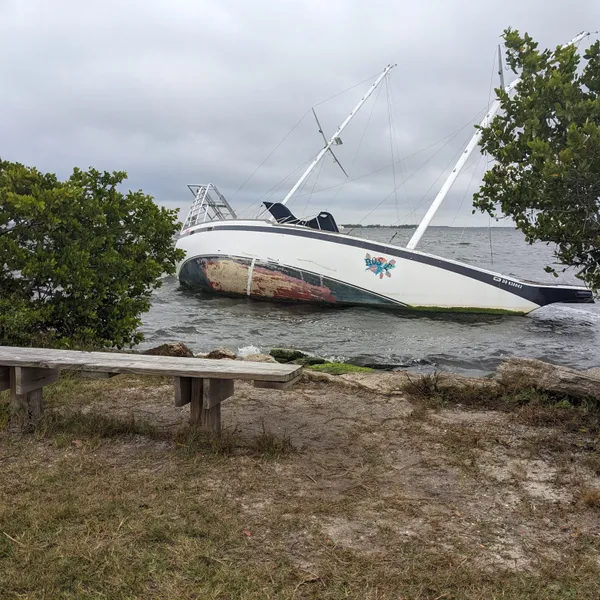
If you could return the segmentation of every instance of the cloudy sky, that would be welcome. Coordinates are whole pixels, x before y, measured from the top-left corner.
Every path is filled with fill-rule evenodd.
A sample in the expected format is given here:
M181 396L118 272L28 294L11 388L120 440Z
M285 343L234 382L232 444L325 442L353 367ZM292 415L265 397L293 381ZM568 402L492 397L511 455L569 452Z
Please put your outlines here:
M0 156L67 176L74 166L128 171L128 186L152 194L158 203L186 210L192 198L186 184L214 182L241 213L265 198L281 199L295 180L287 177L316 154L323 144L309 108L315 106L325 132L332 134L387 63L397 63L387 84L380 87L342 136L344 144L336 151L351 180L340 187L346 178L328 157L290 206L299 214L310 214L329 207L339 222L406 223L419 219L443 180L443 174L472 133L472 125L490 101L490 84L497 85L495 55L500 33L507 25L529 33L544 46L557 46L582 31L600 29L599 0L428 0L420 2L393 0L0 0ZM488 223L487 217L471 214L471 194L485 167L485 159L475 155L433 224L475 225ZM300 120L299 124L250 180L246 180Z

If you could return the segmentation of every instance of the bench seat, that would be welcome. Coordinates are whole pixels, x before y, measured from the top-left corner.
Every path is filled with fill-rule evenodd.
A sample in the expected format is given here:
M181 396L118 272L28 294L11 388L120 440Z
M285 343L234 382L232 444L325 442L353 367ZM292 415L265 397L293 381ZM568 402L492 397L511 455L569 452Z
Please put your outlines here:
M278 388L285 389L299 380L303 368L298 365L250 362L225 359L219 360L161 356L119 352L91 352L35 348L24 348L0 346L0 390L11 389L13 408L14 412L19 414L24 422L31 422L40 418L43 412L42 393L43 387L57 380L59 371L66 370L90 374L116 375L125 373L142 375L147 374L175 377L175 406L190 404L191 422L199 425L207 431L220 432L220 403L233 394L233 383L234 379L254 381L257 387Z

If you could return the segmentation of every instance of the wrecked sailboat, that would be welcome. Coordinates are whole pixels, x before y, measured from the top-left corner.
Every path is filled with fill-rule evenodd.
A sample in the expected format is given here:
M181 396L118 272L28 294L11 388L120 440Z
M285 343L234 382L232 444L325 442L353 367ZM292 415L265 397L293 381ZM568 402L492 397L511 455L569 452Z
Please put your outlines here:
M333 136L325 141L325 146L281 202L264 204L271 217L264 219L241 219L214 185L189 186L194 195L194 202L183 227L177 246L185 251L185 258L178 267L178 278L183 286L218 293L279 301L307 302L334 305L360 305L419 310L460 312L525 314L547 304L593 302L592 292L584 287L534 283L419 251L415 249L424 232L479 140L479 129L474 135L406 247L381 243L341 233L333 216L325 211L310 219L296 218L286 205L324 157L329 153L339 165L331 147L339 144L342 131L393 67L388 65ZM480 125L486 127L499 109L497 100ZM517 84L517 80L505 88L509 91Z

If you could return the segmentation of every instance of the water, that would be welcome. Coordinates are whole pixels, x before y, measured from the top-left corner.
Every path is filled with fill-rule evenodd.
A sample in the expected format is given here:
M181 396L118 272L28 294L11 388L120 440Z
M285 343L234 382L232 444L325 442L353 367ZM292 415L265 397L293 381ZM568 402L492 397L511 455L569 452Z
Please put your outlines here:
M469 374L490 373L505 356L530 357L579 368L600 367L600 304L549 305L525 316L443 315L414 314L363 308L328 308L316 306L281 304L245 299L234 299L190 292L180 288L176 279L170 276L155 294L152 309L145 317L142 329L147 339L141 347L149 347L166 342L182 341L198 353L219 346L226 346L235 350L251 345L266 351L273 347L295 347L329 358L368 364L392 365L420 370L440 369ZM462 229L432 227L427 231L419 246L421 250L514 276L540 281L580 284L571 272L561 273L559 280L544 271L544 267L553 262L551 249L543 244L527 245L519 232L509 229L474 228ZM404 245L412 230L384 228L362 228L352 234L387 243L394 236L393 244Z

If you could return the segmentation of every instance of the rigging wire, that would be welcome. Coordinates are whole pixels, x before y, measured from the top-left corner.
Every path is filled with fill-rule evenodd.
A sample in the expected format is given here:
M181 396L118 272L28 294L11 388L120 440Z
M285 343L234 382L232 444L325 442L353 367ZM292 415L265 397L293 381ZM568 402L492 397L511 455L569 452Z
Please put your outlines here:
M500 48L495 48L492 64L492 70L490 78L490 82L488 96L488 107L491 102L492 93L493 87L493 81L495 73L495 67L496 59L500 60ZM493 264L493 251L491 229L491 219L488 218L488 234L490 249L490 256L491 264ZM487 165L489 164L487 161L487 156L485 153L486 157L486 166L484 170L487 170ZM480 153L480 156L484 156L484 153Z
M231 201L237 194L248 182L256 173L276 151L285 141L300 124L309 113L310 109L304 113L304 114L296 123L292 128L275 147L255 169L247 178L237 189L230 198Z
M417 205L414 209L419 208L424 204L427 199L428 195L435 186L440 179L446 172L452 164L456 162L457 157L463 152L463 148L461 146L458 151L453 155L444 168L440 172L434 181L422 197L421 201ZM405 217L409 216L410 212L406 213Z
M390 94L392 105L392 119L394 135L396 145L397 155L400 155L400 147L402 143L402 133L401 129L397 130L395 122L395 101L393 88L390 84ZM407 160L404 160L404 169L403 166L403 162L399 160L400 170L400 174L403 179L408 175L410 171ZM409 205L412 209L413 204L412 201L408 195L406 185L403 184L402 187L405 203ZM413 210L414 219L416 220L416 215ZM395 137L398 130L398 139Z
M379 73L374 74L376 75L372 75L358 83L315 104L305 112L292 128L275 147L236 190L229 199L232 200L237 194L266 162L285 141L311 111L312 109L341 95L363 84L377 76Z
M339 96L371 80L380 75L381 71L380 71L370 76L354 85L323 100L317 103L307 111L307 114L314 108Z
M460 203L455 213L452 221L450 226L453 226L458 216L473 182L476 173L482 158L480 153L476 160L474 157L470 165L464 168L459 176L460 177L474 166L468 186L466 187L461 199ZM463 226L463 234L465 228Z
M462 126L453 132L426 146L398 160L397 163L413 158L424 152L445 141L448 140L445 145L449 142L464 129L470 125L481 116L484 114L487 109L486 107L478 112L475 116ZM365 178L390 168L393 165L389 164L367 173L348 180L342 183L339 183L328 186L317 191L317 193L330 189ZM411 175L408 175L406 179L410 179Z
M280 187L281 187L290 179L309 164L313 159L312 157L307 159L292 172L288 174L285 178L279 181L266 192L244 210L242 214L246 213L251 209L260 209L263 202L270 200ZM261 215L264 214L267 209L263 206L256 218L260 218Z
M492 237L491 216L490 217L488 214L488 230L489 236L490 256L491 263L493 266L494 262L493 248Z
M447 169L455 158L460 154L458 152L453 155L452 159L441 172L422 198L417 207L418 208L423 205L426 199L428 194L442 175ZM476 162L475 160L472 160L470 164L461 171L459 178L470 170L475 166ZM401 231L396 231L391 238L388 243L391 243L400 232ZM414 214L414 210L410 212L406 213L405 217L408 217L411 213Z
M467 127L472 124L473 120L472 119L464 125L448 137L447 141L426 160L414 171L399 184L402 185L407 181L413 177L456 137L460 133ZM427 191L422 199L417 206L413 207L415 211L426 201L426 196L449 166L454 159L463 151L462 147L452 158ZM377 204L372 210L367 213L359 223L361 224L386 201L394 192L393 190ZM485 111L487 109L482 109L476 114L475 119ZM438 142L437 142L429 147L435 146ZM410 214L410 212L404 217L404 218ZM399 219L398 222L403 219Z
M357 158L372 117L373 113L381 92L382 87L378 87L369 115L368 119L360 139L358 145L355 155L351 164L352 167L355 163ZM350 180L346 178L341 184L337 184L331 187L339 187L331 199L327 204L325 211L328 211L330 206L335 200L342 190L345 184L349 181L354 181L357 179L350 179ZM323 191L330 188L325 188L319 191Z

